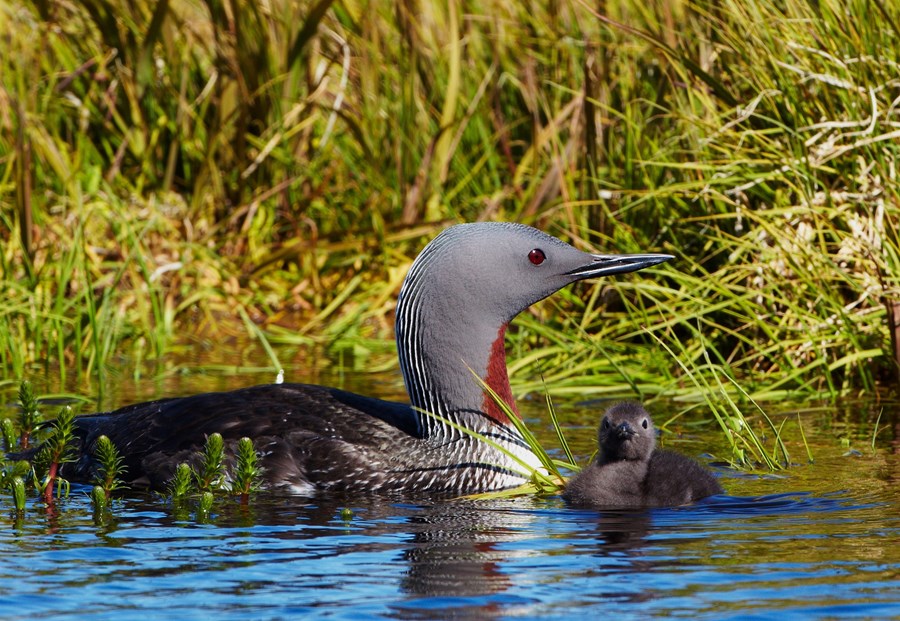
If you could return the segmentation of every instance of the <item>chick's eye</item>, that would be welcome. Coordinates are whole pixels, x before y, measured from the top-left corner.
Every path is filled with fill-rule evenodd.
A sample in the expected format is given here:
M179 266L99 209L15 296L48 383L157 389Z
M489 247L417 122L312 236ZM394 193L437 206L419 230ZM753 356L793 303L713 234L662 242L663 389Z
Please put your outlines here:
M529 261L534 265L539 265L543 263L546 258L545 253L541 249L535 248L530 251L528 255Z
M602 422L602 427L605 429L609 428L610 424L608 420L604 419Z
M642 422L642 427L645 429L649 428L648 427L648 421L645 417Z

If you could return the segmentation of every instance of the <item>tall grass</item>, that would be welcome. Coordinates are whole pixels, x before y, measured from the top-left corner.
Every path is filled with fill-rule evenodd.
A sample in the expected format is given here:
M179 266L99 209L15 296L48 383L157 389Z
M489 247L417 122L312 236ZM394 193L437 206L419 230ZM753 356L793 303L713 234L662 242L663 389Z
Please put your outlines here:
M163 354L179 326L212 327L223 317L250 318L271 342L325 341L364 349L391 336L390 311L401 277L424 240L451 221L497 219L530 222L586 248L672 251L678 261L612 282L585 284L534 309L511 334L514 376L520 390L533 390L543 371L549 392L684 393L694 389L650 335L678 338L693 369L706 355L756 397L872 391L898 380L900 306L897 165L900 9L893 3L786 0L639 2L558 2L391 3L183 0L119 2L30 0L0 5L6 35L0 41L0 300L0 367L6 376L54 360L67 372L93 374L120 356L152 358Z

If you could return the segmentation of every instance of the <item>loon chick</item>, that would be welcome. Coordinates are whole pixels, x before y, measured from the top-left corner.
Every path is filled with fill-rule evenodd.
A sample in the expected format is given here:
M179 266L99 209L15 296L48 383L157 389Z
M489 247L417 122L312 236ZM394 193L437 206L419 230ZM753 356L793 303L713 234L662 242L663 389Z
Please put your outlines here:
M714 476L693 460L673 452L655 448L656 432L649 414L638 402L622 402L610 407L603 417L598 430L599 455L593 462L570 479L562 496L574 505L610 508L643 507L667 507L687 504L724 491Z
M191 458L212 432L221 434L230 455L241 437L251 437L260 456L265 485L307 495L323 492L347 494L427 494L460 495L513 487L527 481L521 462L539 467L539 461L502 409L482 389L473 372L516 412L505 363L504 336L508 323L524 309L571 283L594 277L632 272L673 258L666 254L590 255L531 227L509 223L473 223L449 227L428 244L413 263L401 287L396 310L395 330L400 366L411 404L389 402L326 387L297 384L276 384L141 403L76 419L76 433L79 443L76 461L63 465L60 475L74 481L90 481L98 468L93 454L99 436L107 435L125 459L127 484L163 489L179 463ZM460 430L461 426L491 439L490 444Z

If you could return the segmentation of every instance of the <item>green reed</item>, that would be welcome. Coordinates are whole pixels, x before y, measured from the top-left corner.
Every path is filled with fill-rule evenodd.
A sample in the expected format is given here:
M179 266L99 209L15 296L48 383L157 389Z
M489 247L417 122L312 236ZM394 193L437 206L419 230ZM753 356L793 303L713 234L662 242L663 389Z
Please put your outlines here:
M781 427L777 428L766 413L730 375L727 366L711 362L707 349L702 351L702 363L689 365L684 361L689 359L690 353L677 341L673 341L680 351L674 351L668 343L653 334L657 342L683 370L687 379L694 385L719 425L731 449L730 466L737 468L755 468L760 467L770 470L781 470L791 465L790 456L781 433ZM773 435L774 440L771 455L762 438L754 429L749 417L745 415L739 402L741 398L751 404ZM780 451L782 459L777 459Z

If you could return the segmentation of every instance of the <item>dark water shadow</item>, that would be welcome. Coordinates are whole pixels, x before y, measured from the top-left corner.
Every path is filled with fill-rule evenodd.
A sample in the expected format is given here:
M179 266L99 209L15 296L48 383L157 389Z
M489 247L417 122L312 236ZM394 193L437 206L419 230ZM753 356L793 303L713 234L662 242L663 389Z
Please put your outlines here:
M772 514L776 515L812 512L829 512L871 508L885 504L877 502L860 502L858 498L845 491L836 491L823 493L803 492L790 492L757 496L733 496L722 494L705 499L691 507L699 513L707 512L748 515ZM675 508L674 511L682 510L687 508Z

